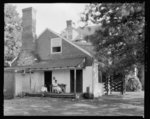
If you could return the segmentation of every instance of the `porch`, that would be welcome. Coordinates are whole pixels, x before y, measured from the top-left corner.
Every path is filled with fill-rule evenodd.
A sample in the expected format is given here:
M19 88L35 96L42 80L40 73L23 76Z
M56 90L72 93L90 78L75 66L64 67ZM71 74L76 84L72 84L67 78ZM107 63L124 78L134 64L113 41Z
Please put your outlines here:
M82 85L83 85L82 80L83 82L82 75L82 70L84 67L84 58L79 58L75 59L66 59L54 61L47 61L38 63L31 66L23 66L11 67L4 70L12 70L15 75L14 88L14 96L24 96L25 93L28 96L42 96L41 90L42 86L46 85L47 89L48 92L43 96L48 97L58 97L71 98L75 98L76 94L79 92L83 92ZM57 84L65 90L61 93L59 95L58 93L54 93L52 86L53 86L52 77L55 77L59 83Z

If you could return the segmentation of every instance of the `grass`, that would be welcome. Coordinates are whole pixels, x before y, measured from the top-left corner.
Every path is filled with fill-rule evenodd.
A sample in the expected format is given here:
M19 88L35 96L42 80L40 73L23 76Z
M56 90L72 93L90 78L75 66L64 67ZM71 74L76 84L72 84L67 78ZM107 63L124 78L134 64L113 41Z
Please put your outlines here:
M129 92L124 95L122 95L115 93L111 95L107 96L103 96L99 98L92 100L85 100L83 99L79 100L60 98L38 97L31 97L17 98L9 100L4 100L4 115L31 115L29 116L39 115L52 116L50 115L59 116L64 116L69 115L67 116L74 115L80 115L85 116L83 115L90 116L143 116L144 114L144 92Z

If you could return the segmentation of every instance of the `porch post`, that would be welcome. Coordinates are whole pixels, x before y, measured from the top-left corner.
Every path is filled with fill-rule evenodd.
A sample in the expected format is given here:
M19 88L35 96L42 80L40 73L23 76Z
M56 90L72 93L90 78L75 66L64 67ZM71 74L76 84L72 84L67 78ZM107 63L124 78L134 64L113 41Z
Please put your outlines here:
M76 98L76 69L74 69L74 92Z
M29 70L30 74L30 92L31 90L31 70Z

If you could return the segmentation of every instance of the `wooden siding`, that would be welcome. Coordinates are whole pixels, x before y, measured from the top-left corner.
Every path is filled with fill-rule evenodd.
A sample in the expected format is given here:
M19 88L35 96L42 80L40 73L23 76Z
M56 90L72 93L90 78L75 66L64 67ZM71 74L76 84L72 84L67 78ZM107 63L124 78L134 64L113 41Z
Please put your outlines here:
M62 39L62 53L55 54L51 54L51 47L50 49L51 44L50 44L51 42L49 41L53 38L59 37L58 36L48 30L46 30L39 38L37 41L37 53L40 57L41 60L57 59L69 58L82 57L80 56L85 57L86 57L87 61L87 63L86 61L87 65L92 65L92 58L77 48L66 41Z

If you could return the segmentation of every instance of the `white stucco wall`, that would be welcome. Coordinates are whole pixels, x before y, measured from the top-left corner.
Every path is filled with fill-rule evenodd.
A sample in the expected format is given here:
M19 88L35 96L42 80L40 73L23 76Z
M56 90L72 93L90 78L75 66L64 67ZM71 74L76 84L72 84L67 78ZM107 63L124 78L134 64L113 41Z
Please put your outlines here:
M26 75L21 75L22 77L22 91L24 92L28 92L29 94L30 90L30 78L29 74L24 74Z
M84 69L83 70L83 93L86 92L87 87L90 87L90 93L92 93L92 66L88 66Z
M31 92L34 93L42 91L41 90L42 85L44 85L44 73L42 72L34 72L31 76L31 80L32 78L31 83Z
M55 77L57 81L58 84L62 84L60 83L66 84L66 93L70 93L70 70L56 70L52 71L52 77Z
M29 92L27 93L31 92L33 93L40 92L42 85L44 85L44 73L42 72L33 72L35 73L31 73L31 89L30 86L30 76L29 72L27 75L27 73L24 75L23 75L20 73L16 73L15 78L15 94L16 96L22 93L23 92Z
M21 73L15 73L15 96L17 96L21 94L22 92L22 78Z
M93 88L94 86L93 91L94 97L99 97L103 95L103 84L101 83L99 83L98 78L98 63L96 62L93 63L93 69L92 67L93 71Z

